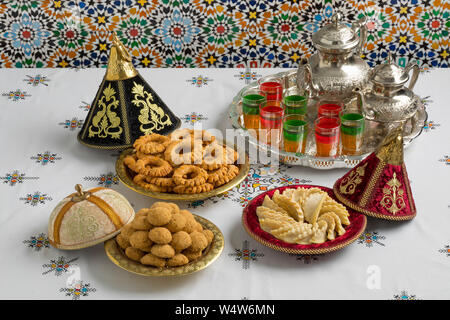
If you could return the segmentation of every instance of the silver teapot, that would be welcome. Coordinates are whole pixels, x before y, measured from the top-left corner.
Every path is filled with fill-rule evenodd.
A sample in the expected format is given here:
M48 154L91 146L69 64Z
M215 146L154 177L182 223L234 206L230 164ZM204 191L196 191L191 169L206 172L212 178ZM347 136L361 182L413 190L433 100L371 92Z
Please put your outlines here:
M353 95L352 91L355 87L359 87L363 88L367 83L370 69L369 65L360 57L366 36L365 17L359 20L350 27L340 21L342 16L339 12L332 16L332 22L324 26L312 36L312 40L318 52L312 55L309 60L301 59L297 74L297 85L300 90L309 92L310 98L332 99L330 100L348 98Z
M412 90L418 78L420 70L416 63L411 62L404 68L397 66L392 60L391 52L389 54L387 62L379 65L372 69L370 75L370 87L365 90L356 87L354 91L358 97L358 105L360 105L366 119L381 122L398 122L407 120L415 114L418 108L417 97ZM408 73L413 70L412 76L408 86L406 88L405 84L410 78Z

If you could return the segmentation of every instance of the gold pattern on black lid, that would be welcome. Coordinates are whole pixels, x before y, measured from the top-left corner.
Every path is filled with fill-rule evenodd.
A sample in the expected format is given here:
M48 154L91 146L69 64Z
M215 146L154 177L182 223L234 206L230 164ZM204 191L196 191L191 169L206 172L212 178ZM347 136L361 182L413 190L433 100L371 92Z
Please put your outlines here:
M109 57L105 79L111 81L122 80L129 79L135 77L138 73L134 67L132 63L132 59L126 48L118 38L114 31L112 36L113 44L110 50L110 55Z
M399 126L390 132L383 141L378 149L375 153L378 158L386 163L393 165L402 165L403 161L403 129L404 125L402 121Z

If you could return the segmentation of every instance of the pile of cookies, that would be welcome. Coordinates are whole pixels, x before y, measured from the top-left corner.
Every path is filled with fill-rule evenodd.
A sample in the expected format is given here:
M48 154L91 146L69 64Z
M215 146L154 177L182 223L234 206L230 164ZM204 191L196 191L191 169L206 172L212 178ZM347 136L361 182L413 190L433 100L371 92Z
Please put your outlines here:
M138 211L133 221L122 228L121 232L116 238L116 242L124 251L126 256L132 260L137 261L145 265L157 267L174 267L181 266L201 257L203 252L213 241L214 235L211 230L203 229L202 225L196 221L193 215L187 210L180 210L176 204L164 202L156 202L149 208L145 208Z
M261 206L257 207L256 211L261 228L275 237L286 242L300 244L323 243L329 240L333 240L338 236L344 235L346 231L343 225L350 225L349 214L345 206L337 202L328 195L328 193L318 188L304 188L301 187L285 189L282 194L277 189L274 193L272 197L266 196Z
M138 138L133 145L135 150L133 154L124 158L124 163L134 174L133 181L144 189L154 192L172 192L180 194L191 194L207 192L227 183L237 176L239 169L235 164L239 157L238 153L228 146L220 144L216 141L215 137L205 130L177 129L168 136L159 135L155 133Z

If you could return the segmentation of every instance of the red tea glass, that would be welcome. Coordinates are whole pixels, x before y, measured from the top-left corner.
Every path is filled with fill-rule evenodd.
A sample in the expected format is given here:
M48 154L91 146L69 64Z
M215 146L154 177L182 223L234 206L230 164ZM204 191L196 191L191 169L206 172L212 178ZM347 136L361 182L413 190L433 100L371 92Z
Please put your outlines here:
M266 143L270 145L280 145L282 133L284 111L281 105L281 101L269 100L260 104L260 129L265 130L265 132L260 130L259 137L265 139L267 139Z
M315 124L315 134L317 153L317 157L334 157L338 155L340 136L340 121L339 117L321 117L316 119Z
M323 117L339 117L339 116L343 109L342 105L341 105L337 103L333 103L329 102L331 103L321 103L318 107L318 113L317 118Z
M263 78L259 80L258 81L259 86L261 95L266 96L267 100L271 100L280 101L282 100L283 92L283 83L282 79L273 77L275 78Z

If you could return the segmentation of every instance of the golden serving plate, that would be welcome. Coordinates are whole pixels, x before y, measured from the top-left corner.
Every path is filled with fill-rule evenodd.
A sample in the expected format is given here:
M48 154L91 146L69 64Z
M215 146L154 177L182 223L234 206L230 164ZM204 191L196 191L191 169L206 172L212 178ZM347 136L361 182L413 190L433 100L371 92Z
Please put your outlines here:
M104 243L106 254L113 263L123 269L132 273L145 276L178 276L190 274L201 270L207 267L219 257L224 247L224 237L218 227L208 220L197 215L193 214L196 221L200 223L204 228L212 231L214 235L214 238L212 242L204 251L201 257L185 265L178 267L166 267L162 268L147 266L132 260L127 257L124 252L117 244L114 238L109 240Z
M134 148L128 148L121 153L116 162L116 172L121 182L134 191L150 197L164 200L194 201L204 199L218 195L230 190L240 184L247 176L249 172L250 166L249 158L247 154L245 154L245 162L242 164L236 164L239 168L239 173L235 178L226 184L207 192L195 194L187 194L165 193L148 191L134 182L132 173L123 163L124 158L134 152Z

